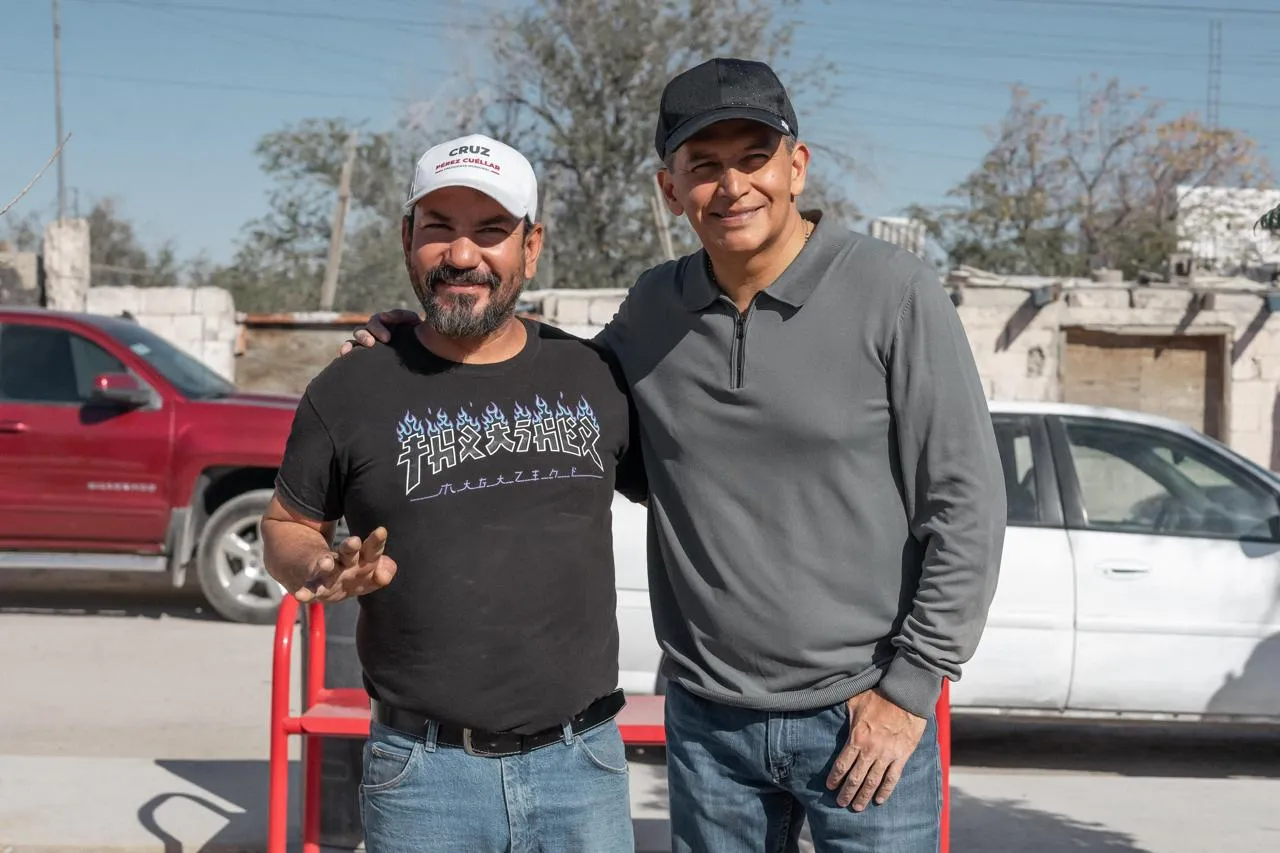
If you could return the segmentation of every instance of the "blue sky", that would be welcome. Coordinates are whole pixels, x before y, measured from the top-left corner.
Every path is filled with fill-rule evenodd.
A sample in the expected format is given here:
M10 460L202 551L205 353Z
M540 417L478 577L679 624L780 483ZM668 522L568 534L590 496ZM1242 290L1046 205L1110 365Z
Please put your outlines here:
M202 253L218 261L229 258L243 224L266 210L266 186L252 149L260 135L303 117L344 116L387 128L408 101L430 99L461 68L483 66L483 28L466 29L511 0L459 3L436 0L275 0L62 0L64 126L74 135L65 152L68 199L86 211L96 197L116 196L148 246L172 239L183 258ZM849 194L868 215L895 214L907 203L935 203L976 164L988 145L983 129L997 123L1009 103L1009 85L1019 81L1061 113L1076 116L1079 86L1097 72L1167 101L1169 112L1205 111L1210 19L1223 20L1220 124L1250 133L1280 168L1280 5L1274 0L1114 0L892 0L805 0L793 55L796 67L820 57L836 63L836 99L822 110L801 108L801 134L852 153L865 165L857 174L840 176ZM55 145L50 0L0 0L0 204L24 186ZM13 212L56 214L56 175L52 168Z

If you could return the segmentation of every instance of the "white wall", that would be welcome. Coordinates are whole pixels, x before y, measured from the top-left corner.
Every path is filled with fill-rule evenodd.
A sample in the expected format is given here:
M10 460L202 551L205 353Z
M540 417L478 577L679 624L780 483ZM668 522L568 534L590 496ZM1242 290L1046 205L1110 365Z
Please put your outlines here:
M48 309L78 312L84 310L85 294L90 285L90 243L89 222L84 219L66 219L61 222L56 221L49 223L44 232L43 252L45 273L45 305Z
M124 287L90 287L87 294L85 310L91 313L118 316L127 311L144 327L154 332L203 362L228 380L235 379L235 347L241 328L237 322L233 298L225 289L213 287L181 288Z

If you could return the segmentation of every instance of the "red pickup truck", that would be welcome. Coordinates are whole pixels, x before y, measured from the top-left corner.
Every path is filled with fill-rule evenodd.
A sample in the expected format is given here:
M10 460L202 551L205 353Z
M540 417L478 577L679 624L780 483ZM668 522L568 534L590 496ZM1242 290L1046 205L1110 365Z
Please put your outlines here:
M269 500L298 398L244 393L204 364L129 318L0 307L0 569L91 569L122 572L167 572L179 587L192 567L207 600L218 613L233 622L272 622L283 590L264 570L259 519Z

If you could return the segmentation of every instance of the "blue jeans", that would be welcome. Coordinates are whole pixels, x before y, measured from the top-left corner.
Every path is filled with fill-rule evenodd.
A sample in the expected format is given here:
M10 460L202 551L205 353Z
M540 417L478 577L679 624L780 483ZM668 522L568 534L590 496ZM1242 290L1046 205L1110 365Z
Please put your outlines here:
M941 771L936 722L931 718L890 799L883 806L872 802L861 814L839 806L825 783L835 757L848 739L848 713L844 704L806 712L766 712L741 709L705 700L672 683L666 699L666 725L673 853L778 853L795 850L806 817L817 853L937 853L941 802Z
M367 853L570 853L632 853L634 848L625 747L615 722L610 721L575 737L566 725L565 740L522 755L499 757L472 756L459 748L436 743L436 725L432 722L422 736L413 736L374 722L364 752L360 799Z

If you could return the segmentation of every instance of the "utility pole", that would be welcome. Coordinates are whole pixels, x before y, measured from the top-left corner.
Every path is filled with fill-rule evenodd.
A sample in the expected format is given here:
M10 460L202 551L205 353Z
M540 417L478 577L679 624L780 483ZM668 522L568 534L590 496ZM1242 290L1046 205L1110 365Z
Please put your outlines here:
M54 49L55 105L56 138L55 144L61 146L64 140L63 135L61 83L60 38L59 0L52 0L53 45ZM65 216L66 199L65 192L65 172L64 167L65 153L59 152L57 159L58 211L58 217L60 224Z
M548 169L546 179L542 185L542 198L540 202L540 216L544 231L542 254L540 265L542 269L539 275L540 283L535 282L537 289L553 289L555 285L556 259L554 229L554 217L552 206L554 196L555 174L554 169Z
M664 253L667 260L675 260L675 253L667 219L664 212L665 202L662 196L660 188L655 178L651 178L650 183L652 190L652 195L649 201L654 218L656 230Z
M1222 20L1213 18L1210 22L1208 87L1206 109L1206 123L1210 130L1217 130L1219 122L1222 64L1222 45L1221 36Z
M344 240L345 222L350 200L350 183L356 157L358 134L351 130L345 148L345 155L339 178L338 197L333 216L328 257L321 289L320 310L331 311L335 300L340 263Z

